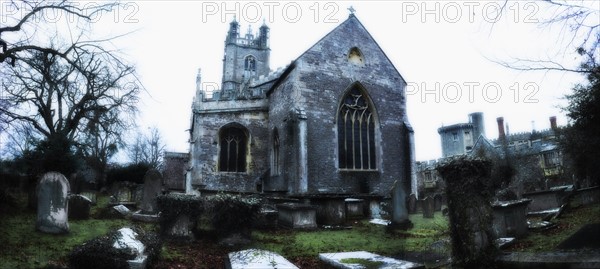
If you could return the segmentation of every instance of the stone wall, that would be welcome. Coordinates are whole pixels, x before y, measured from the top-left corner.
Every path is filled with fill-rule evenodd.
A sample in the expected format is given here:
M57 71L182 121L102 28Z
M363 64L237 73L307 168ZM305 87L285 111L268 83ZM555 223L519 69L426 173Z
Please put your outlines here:
M268 136L267 123L268 117L266 100L239 100L204 102L194 110L194 119L193 140L191 145L193 157L191 164L192 168L192 185L201 185L203 189L216 191L221 190L239 192L252 192L256 191L259 176L268 169ZM246 172L219 172L219 130L229 124L234 124L242 126L248 131L248 137L246 163Z
M376 43L357 20L349 19L316 44L296 60L294 68L290 73L270 94L270 122L272 127L286 131L280 132L281 140L285 140L284 167L302 167L299 161L301 148L298 133L300 126L299 118L293 116L294 111L305 111L307 129L306 140L307 193L370 193L389 195L390 188L395 179L405 183L410 181L410 149L409 145L404 91L405 83L403 79ZM377 128L375 133L377 170L369 171L346 171L338 169L337 113L342 98L353 85L360 85L366 93L375 111ZM364 60L363 66L348 62L348 53L352 47L358 47L363 54ZM293 187L301 179L300 171L292 169L282 177Z

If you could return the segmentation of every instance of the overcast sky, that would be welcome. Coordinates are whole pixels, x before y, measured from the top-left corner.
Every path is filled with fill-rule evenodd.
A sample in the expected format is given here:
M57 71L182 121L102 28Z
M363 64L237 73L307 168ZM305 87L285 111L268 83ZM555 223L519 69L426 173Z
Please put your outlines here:
M264 21L270 28L271 70L285 66L346 19L352 6L358 18L385 52L407 82L407 108L409 119L415 131L416 153L417 161L442 157L438 127L467 121L467 115L472 112L483 112L487 137L497 138L496 118L503 115L511 133L549 128L549 116L557 116L559 125L566 125L568 121L558 106L566 104L561 98L583 77L571 73L549 72L526 72L510 70L491 61L510 61L516 58L555 60L574 67L579 61L572 46L568 48L568 41L560 39L560 27L541 28L536 21L547 15L545 3L521 1L510 3L498 19L497 12L501 2L475 1L402 1L331 1L268 2L152 1L130 2L124 1L125 5L109 14L104 14L94 26L96 33L106 36L134 32L113 42L114 47L122 50L136 66L147 93L142 99L140 121L142 129L153 126L158 127L170 151L188 151L188 133L197 69L202 68L202 80L208 85L220 84L225 35L235 13L244 34L250 24L255 32Z

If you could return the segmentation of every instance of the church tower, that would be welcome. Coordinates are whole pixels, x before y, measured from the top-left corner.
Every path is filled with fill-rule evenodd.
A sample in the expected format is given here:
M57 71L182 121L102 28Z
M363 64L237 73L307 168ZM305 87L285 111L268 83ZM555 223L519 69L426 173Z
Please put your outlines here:
M230 23L230 27L225 42L225 53L223 61L222 91L236 91L240 90L240 86L248 81L252 78L257 78L262 75L267 75L270 71L269 64L270 50L268 42L269 29L264 22L260 29L257 37L253 34L250 26L248 26L248 32L242 37L240 37L240 25L235 19Z

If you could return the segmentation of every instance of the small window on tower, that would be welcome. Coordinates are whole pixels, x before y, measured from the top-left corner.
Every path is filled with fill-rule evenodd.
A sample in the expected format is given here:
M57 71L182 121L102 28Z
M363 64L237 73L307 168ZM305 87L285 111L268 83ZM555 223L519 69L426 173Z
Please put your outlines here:
M252 72L256 71L256 61L254 57L250 55L245 58L245 62L244 69L246 71L252 71Z
M356 65L364 65L364 61L363 56L359 49L356 47L352 47L354 48L351 48L348 54L348 61Z

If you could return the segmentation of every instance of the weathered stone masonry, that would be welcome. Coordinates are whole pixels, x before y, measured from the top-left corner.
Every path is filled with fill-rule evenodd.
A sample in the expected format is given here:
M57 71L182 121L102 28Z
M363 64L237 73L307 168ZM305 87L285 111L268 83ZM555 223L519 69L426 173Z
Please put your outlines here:
M413 159L412 129L406 116L405 81L372 37L354 15L350 17L283 69L268 74L268 49L262 35L269 32L264 24L257 39L248 34L242 43L231 44L237 23L232 23L226 41L223 88L209 97L199 89L193 108L191 135L191 176L193 184L202 191L217 191L278 193L297 196L332 195L350 196L359 194L389 197L392 186L396 180L406 188L411 187ZM233 124L245 131L248 137L245 172L219 172L222 150L222 129ZM249 54L256 58L255 70L242 77L236 75L249 66L240 64ZM339 114L342 107L350 109L347 114Z

